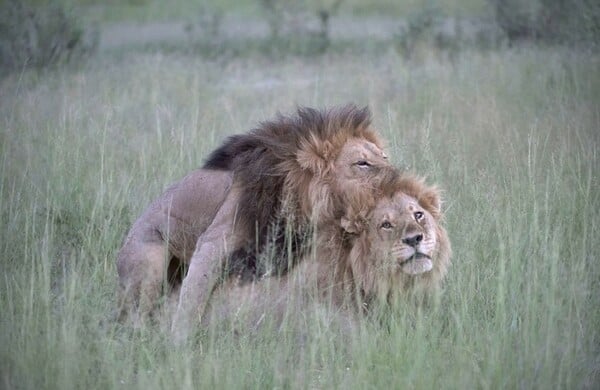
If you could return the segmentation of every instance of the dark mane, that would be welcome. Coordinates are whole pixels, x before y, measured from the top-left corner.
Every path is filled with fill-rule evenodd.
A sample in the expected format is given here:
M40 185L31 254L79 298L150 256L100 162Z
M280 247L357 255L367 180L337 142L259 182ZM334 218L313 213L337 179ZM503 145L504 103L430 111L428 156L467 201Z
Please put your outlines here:
M360 131L369 126L371 122L371 115L368 107L358 108L352 104L340 108L328 110L318 110L306 107L298 107L296 116L286 116L279 114L275 120L262 122L259 126L246 134L230 136L224 143L210 154L202 168L206 169L237 170L249 154L259 158L266 157L261 154L268 149L272 156L281 161L291 158L295 160L295 154L301 147L301 143L313 135L322 140L330 139L343 129L348 130L355 129L355 136L361 135Z
M290 201L289 194L284 193L286 184L298 178L316 174L298 163L298 153L310 146L321 143L335 144L336 139L345 141L349 137L364 137L371 140L374 136L367 130L371 121L370 111L366 108L358 108L352 105L330 110L318 110L310 108L298 108L296 115L286 116L279 114L275 120L263 122L255 129L246 134L231 136L218 148L210 154L203 168L208 169L230 170L234 172L234 181L242 190L238 211L239 221L250 234L252 241L235 255L231 262L234 267L253 268L257 273L265 272L255 254L262 253L267 246L274 251L274 256L269 256L278 263L267 266L277 272L285 272L291 262L300 255L309 227L307 216L301 215L298 205L286 203L286 214L282 212L283 203ZM330 155L321 155L319 147L311 148L311 153L324 160L331 159ZM286 256L290 249L293 255L291 259ZM300 189L304 183L294 182ZM289 231L286 236L286 225ZM292 210L291 215L287 210Z

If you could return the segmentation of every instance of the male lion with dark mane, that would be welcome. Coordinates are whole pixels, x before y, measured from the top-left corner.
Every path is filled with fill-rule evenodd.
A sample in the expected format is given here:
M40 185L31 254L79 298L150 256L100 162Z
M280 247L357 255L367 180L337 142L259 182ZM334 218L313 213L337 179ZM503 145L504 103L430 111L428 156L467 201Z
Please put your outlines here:
M428 295L438 288L445 275L450 264L451 248L447 233L441 224L442 218L439 193L436 188L426 185L423 180L411 175L398 175L391 171L374 196L357 193L349 197L346 212L337 222L324 226L316 241L314 251L292 270L281 278L269 277L249 283L232 279L217 290L209 304L211 315L204 318L205 323L239 316L244 313L251 329L257 326L270 316L280 323L285 314L302 313L313 303L334 309L332 313L345 321L355 319L369 309L373 303L388 305L415 293Z
M269 273L284 274L296 258L301 258L305 243L320 226L334 219L345 207L348 194L371 193L387 170L393 170L382 148L382 142L370 125L370 112L351 105L328 111L300 108L295 116L279 116L246 134L233 136L211 154L203 168L193 172L171 187L151 205L133 225L118 255L118 271L123 292L125 312L144 314L152 310L161 294L164 281L173 281L182 276L181 265L187 267L172 328L177 338L182 339L197 315L202 315L206 304L227 263L233 265L230 269L242 269L254 275ZM266 249L276 254L271 258L281 260L265 265L258 260Z

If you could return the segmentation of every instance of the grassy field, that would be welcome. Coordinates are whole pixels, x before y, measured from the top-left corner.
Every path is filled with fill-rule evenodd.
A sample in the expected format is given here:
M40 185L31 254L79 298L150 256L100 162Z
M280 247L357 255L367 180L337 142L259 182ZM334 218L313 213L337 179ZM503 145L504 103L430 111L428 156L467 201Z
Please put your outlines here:
M277 60L257 56L208 60L179 53L143 52L101 56L84 66L16 74L0 81L0 267L0 387L8 389L194 388L598 388L600 381L600 155L600 57L564 49L516 48L483 53L465 51L451 64L431 58L417 64L405 62L392 50L371 55L341 51L313 58L293 57ZM301 105L322 107L349 102L371 106L376 127L384 134L394 163L422 174L444 189L447 227L456 253L439 303L428 307L402 307L392 311L384 325L366 319L356 331L341 334L324 322L307 323L302 343L291 331L234 334L229 328L204 331L191 344L175 349L160 325L134 329L116 322L116 252L132 220L170 183L201 164L206 156L226 135L246 131L259 121Z

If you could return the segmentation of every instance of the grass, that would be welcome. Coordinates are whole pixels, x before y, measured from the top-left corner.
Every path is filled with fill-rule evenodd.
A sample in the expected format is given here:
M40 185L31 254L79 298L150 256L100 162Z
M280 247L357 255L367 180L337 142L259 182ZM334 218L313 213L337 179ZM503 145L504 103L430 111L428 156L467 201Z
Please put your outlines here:
M374 56L340 52L313 58L266 59L259 57L207 60L175 53L134 53L100 57L86 66L12 75L0 83L0 216L1 281L0 286L0 386L4 388L402 388L596 388L600 382L600 262L600 190L599 186L600 60L596 55L558 49L513 49L486 53L464 52L453 65L431 59L417 65L407 63L390 51ZM377 126L385 136L394 164L425 174L445 190L446 225L456 252L440 303L428 308L408 306L392 311L384 325L365 320L357 330L342 334L323 321L307 322L303 343L290 331L234 335L232 328L207 330L189 345L175 349L162 328L152 325L135 330L115 322L116 288L115 254L132 220L170 183L201 164L205 157L226 135L245 131L259 121L293 109L295 105L326 106L350 101L371 106Z

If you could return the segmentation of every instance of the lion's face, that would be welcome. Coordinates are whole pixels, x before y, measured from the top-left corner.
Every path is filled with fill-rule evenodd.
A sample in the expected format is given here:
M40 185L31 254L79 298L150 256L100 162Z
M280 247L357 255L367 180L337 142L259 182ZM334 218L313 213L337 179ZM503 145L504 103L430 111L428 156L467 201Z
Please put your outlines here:
M303 179L295 177L290 178L291 186L298 192L306 191L304 195L298 196L304 214L309 216L315 221L326 221L334 218L337 211L345 208L348 201L347 197L372 196L381 181L395 170L388 160L387 156L378 144L363 137L351 137L346 139L339 145L324 144L314 149L306 148L309 152L299 152L299 161L303 169L304 178L306 185L298 187L296 183L300 183Z
M420 206L417 200L403 193L398 193L392 198L383 199L374 210L369 222L367 235L370 239L373 258L378 260L383 268L392 272L396 270L409 275L418 275L432 270L435 253L438 246L438 240L436 228L437 224L430 212Z
M351 274L358 290L367 296L374 295L388 301L402 296L406 292L430 292L439 287L447 272L452 254L449 238L441 223L443 217L440 194L436 187L426 185L423 179L406 174L399 176L389 176L380 183L381 194L372 198L364 197L350 198L351 202L340 222L344 237L344 245L349 250L344 269Z
M380 276L409 275L427 274L433 269L440 251L440 246L447 248L447 237L434 215L439 216L438 204L440 200L436 197L435 204L425 203L431 210L420 204L418 200L398 190L393 196L380 198L364 222L357 218L342 218L342 226L347 232L358 235L354 245L355 258L362 258L360 266L366 273L366 267ZM442 259L444 264L435 264L445 273L446 259Z
M352 138L345 143L341 149L334 163L336 179L338 183L358 180L363 181L376 175L384 167L390 166L387 156L383 150L375 144L363 138Z

